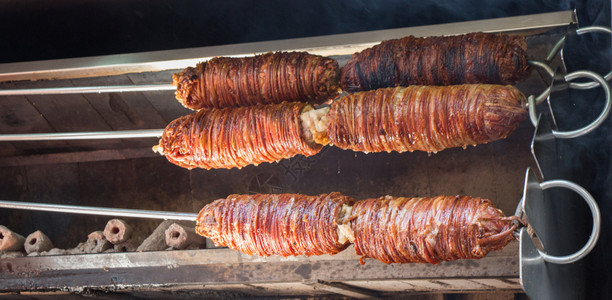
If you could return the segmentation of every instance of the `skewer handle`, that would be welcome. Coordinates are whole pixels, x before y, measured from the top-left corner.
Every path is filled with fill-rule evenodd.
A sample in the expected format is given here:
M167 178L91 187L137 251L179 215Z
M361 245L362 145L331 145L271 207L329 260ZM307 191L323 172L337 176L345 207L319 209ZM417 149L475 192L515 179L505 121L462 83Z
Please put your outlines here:
M139 138L151 138L156 137L158 138L162 136L164 129L146 129L142 130L134 130L112 131L88 132L49 133L39 133L17 134L0 134L0 141L21 141L64 140L81 140L104 139L116 139Z
M68 213L78 214L97 215L117 217L131 217L138 218L183 220L188 221L196 221L198 214L190 213L173 212L146 210L130 209L95 207L68 205L52 204L8 201L0 200L0 208L5 208L42 211Z
M0 90L0 96L19 95L40 95L63 94L75 94L98 93L134 92L157 91L176 90L175 86L168 84L160 84L158 85L135 85L113 86L102 86L80 87L66 87L44 88L22 89L12 89Z

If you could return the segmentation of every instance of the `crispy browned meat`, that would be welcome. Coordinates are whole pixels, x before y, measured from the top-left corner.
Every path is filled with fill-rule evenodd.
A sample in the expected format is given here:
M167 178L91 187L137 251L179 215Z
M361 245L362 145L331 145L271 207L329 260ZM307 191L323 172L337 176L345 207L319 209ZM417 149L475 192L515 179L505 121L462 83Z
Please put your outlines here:
M501 211L495 208L489 200L464 196L443 196L432 198L408 198L387 196L376 199L369 199L355 202L351 216L351 225L354 232L356 254L363 256L360 260L363 265L363 258L373 258L386 263L429 263L436 264L442 261L450 261L458 259L476 259L484 257L489 251L501 249L513 239L512 232L515 228L513 224L514 217L505 217Z
M501 249L513 239L512 233L517 226L512 222L518 217L506 217L489 200L465 196L442 196L431 198L408 198L387 196L376 199L369 199L355 202L352 198L336 193L313 196L294 194L283 194L231 195L207 205L201 210L197 218L196 232L213 240L216 244L240 251L246 254L263 256L276 255L282 256L335 254L345 249L351 242L355 243L356 253L361 256L360 263L365 258L373 258L386 263L436 263L461 259L478 259L484 257L488 252Z
M338 64L335 60L302 52L278 52L242 58L218 57L206 62L199 63L195 68L189 67L182 72L173 75L173 85L177 86L176 97L185 107L195 110L206 108L236 107L259 104L280 103L284 101L295 101L320 103L334 97L339 92L339 71Z
M222 245L242 252L248 255L255 254L261 256L278 255L282 256L335 254L345 249L350 243L346 242L342 243L338 240L337 223L343 205L349 205L353 203L352 199L337 193L310 196L295 194L265 195L231 195L226 199L220 199L204 207L200 212L197 219L196 232L211 239L218 245Z
M333 103L330 111L328 132L330 143L341 148L367 152L394 151L400 152L417 150L421 151L434 152L453 147L464 147L488 142L507 137L526 116L525 97L519 90L511 86L477 84L473 85L439 86L417 86L389 88L357 93L341 98Z
M203 110L174 120L165 129L158 145L153 147L154 151L161 153L171 162L184 168L239 168L252 164L256 165L263 162L273 162L300 154L310 156L319 152L322 146L303 138L300 117L300 112L309 105L302 103L286 103L272 104L245 107Z
M369 90L386 87L417 85L447 85L473 83L508 84L515 84L527 78L530 72L526 56L527 45L524 37L501 34L476 33L454 36L418 38L410 36L399 39L384 41L380 44L353 55L341 71L341 80L342 88L349 92Z

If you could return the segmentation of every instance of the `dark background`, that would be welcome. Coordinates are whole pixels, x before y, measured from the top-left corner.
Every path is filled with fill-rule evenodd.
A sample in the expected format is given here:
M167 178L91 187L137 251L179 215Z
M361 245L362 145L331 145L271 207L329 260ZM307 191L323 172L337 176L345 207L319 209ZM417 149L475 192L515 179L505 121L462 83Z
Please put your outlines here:
M373 30L462 21L576 9L582 25L592 24L609 25L610 1L602 0L569 1L541 0L505 0L485 1L481 0L409 1L394 0L380 1L359 0L351 1L298 0L294 1L279 0L261 1L242 0L234 1L209 1L137 0L132 1L68 0L55 1L33 0L5 0L0 2L0 63L147 51L226 44Z
M46 1L38 0L5 0L0 3L0 63L173 49L323 35L463 21L576 9L581 26L594 25L610 26L610 0L566 1L544 0L529 1L495 0L401 1L397 0L377 1L362 0L348 1L278 1L187 1L155 0L120 1L78 0ZM588 189L598 200L602 213L602 234L597 248L589 257L589 299L611 299L612 275L609 269L612 261L610 234L612 227L612 175L612 123L610 119L593 133L583 138L560 142L558 150L565 159L566 179L574 180ZM610 68L610 62L591 59L594 57L610 57L610 38L587 37L570 41L574 53L579 56L569 64L570 69L591 69L605 74ZM561 129L572 129L590 122L599 112L600 106L592 107L568 103L557 113L563 121L559 125ZM583 102L603 98L599 89L587 92L571 91L569 97ZM603 49L595 54L589 53L595 48Z

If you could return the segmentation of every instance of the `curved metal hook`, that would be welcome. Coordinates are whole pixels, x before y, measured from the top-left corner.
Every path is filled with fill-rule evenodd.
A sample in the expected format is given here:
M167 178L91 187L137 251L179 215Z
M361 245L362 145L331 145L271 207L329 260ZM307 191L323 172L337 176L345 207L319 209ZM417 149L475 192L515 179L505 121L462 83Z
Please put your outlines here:
M543 182L539 185L544 189L559 187L566 188L574 191L580 195L587 203L593 216L593 226L590 238L582 248L576 252L572 254L564 256L553 256L538 250L540 256L547 262L558 264L567 264L575 262L583 258L592 251L596 244L600 234L601 218L600 211L593 197L582 187L572 182L564 180L552 180Z
M596 73L589 71L578 71L565 75L564 80L570 84L569 87L572 88L571 81L580 78L591 78L596 84L596 86L600 86L603 88L605 95L605 103L604 108L598 117L593 122L582 128L569 131L561 131L553 130L553 135L558 138L563 138L565 139L578 137L589 133L601 125L605 121L609 114L612 107L610 86L602 76ZM544 101L551 94L552 86L550 86L537 97L530 95L527 100L528 101L527 106L531 123L536 127L538 122L536 106ZM530 61L530 64L540 67L553 77L555 72L553 71L551 67L544 63L535 61Z
M612 34L612 29L607 27L599 26L591 26L587 27L576 29L576 34L581 35L587 33L603 33ZM561 52L566 40L565 36L559 40L551 50L545 60L548 62L552 60L557 54ZM570 83L569 87L576 89L589 89L599 86L598 82L594 81L593 82L577 83ZM608 82L612 78L612 71L602 77Z

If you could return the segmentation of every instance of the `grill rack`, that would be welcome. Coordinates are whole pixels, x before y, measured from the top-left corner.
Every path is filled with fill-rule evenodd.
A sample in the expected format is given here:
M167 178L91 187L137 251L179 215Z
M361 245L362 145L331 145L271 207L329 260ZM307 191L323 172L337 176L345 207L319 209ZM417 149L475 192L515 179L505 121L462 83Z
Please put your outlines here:
M10 138L19 138L23 140L36 140L59 139L69 139L73 138L95 139L101 136L106 136L106 138L126 138L149 137L157 136L161 135L161 130L145 130L126 132L122 133L120 132L95 132L73 133L60 133L65 136L60 136L52 137L58 134L42 134L41 137L37 137L34 139L28 139L36 137L34 135L20 137L14 136ZM129 89L133 87L115 87L102 87L102 89L109 88L105 91L114 92L123 92L127 90L120 91L116 89ZM40 75L49 73L45 72L41 72L41 73L33 76L29 79L40 79L48 75ZM318 281L309 283L312 285L316 284L325 285L330 288L327 282ZM158 88L165 90L170 90L170 86L166 85L157 85ZM95 93L100 92L99 88L96 87L91 91ZM419 36L420 35L408 32L401 35L401 36L411 34ZM15 79L24 75L18 74L13 74ZM61 76L75 76L73 75L54 75L61 79ZM543 28L551 28L549 27L538 27L535 30L540 30ZM75 74L70 72L65 73L58 73L59 74ZM372 45L366 43L364 47L368 47ZM456 33L448 33L451 34L458 34L464 32L458 32ZM135 92L140 87L133 88ZM283 50L285 49L275 48L275 50ZM0 74L0 78L7 78L1 76L5 74ZM360 292L354 292L359 296ZM312 52L311 48L306 50ZM534 30L532 27L527 30ZM365 292L360 295L367 295ZM440 35L439 31L435 34ZM482 29L478 29L478 31L483 31ZM174 66L168 69L176 68ZM207 58L199 59L200 60L204 60ZM108 73L99 73L104 74L108 75ZM469 30L468 32L477 30ZM317 49L313 52L317 53ZM127 135L120 135L125 133ZM349 290L345 288L344 291ZM516 22L516 19L512 20ZM495 29L490 31L496 31ZM503 29L498 31L504 31ZM241 56L240 54L235 56ZM42 77L36 77L38 76L44 76ZM189 262L193 264L193 261ZM344 290L341 287L340 290Z
M458 35L477 31L486 32L517 32L523 34L531 34L548 30L576 22L573 10L528 16L499 18L494 21L486 20L375 31L317 37L200 48L105 56L101 57L66 59L62 60L5 64L0 67L0 83L7 81L73 78L115 75L137 72L155 72L168 70L181 69L216 56L244 57L274 51L307 51L312 54L327 56L346 56L370 47L384 40L399 38L409 35L419 37L435 35ZM15 89L0 89L0 96L52 95L170 91L176 88L170 84L143 84L133 85L63 87ZM160 137L163 129L121 131L117 132L48 133L36 134L0 134L0 141L22 141L94 139L141 138ZM341 59L339 63L343 64L345 60Z

